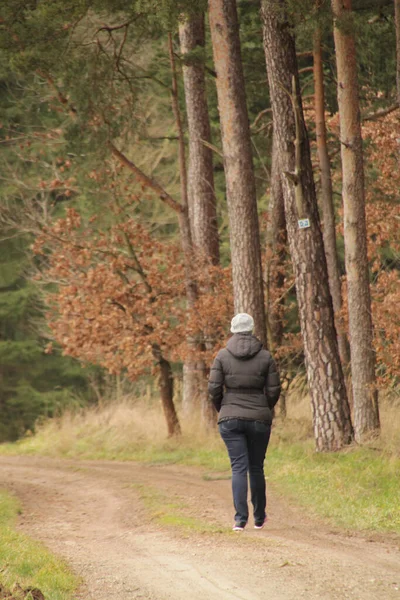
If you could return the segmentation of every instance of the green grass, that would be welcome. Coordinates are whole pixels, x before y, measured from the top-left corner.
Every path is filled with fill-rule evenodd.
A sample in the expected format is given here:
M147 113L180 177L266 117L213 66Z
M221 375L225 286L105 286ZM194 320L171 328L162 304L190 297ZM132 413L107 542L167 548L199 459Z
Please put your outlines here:
M68 569L64 562L48 552L43 545L17 532L15 526L17 515L21 512L17 501L5 492L0 491L0 583L10 590L17 584L24 588L35 587L40 589L47 600L70 600L79 583L77 579Z
M352 447L343 452L328 454L315 452L312 439L298 444L283 443L273 438L267 455L266 470L267 481L278 491L288 497L291 501L313 513L328 520L332 525L351 530L384 532L400 534L400 458L385 455L370 448ZM224 447L214 449L211 453L191 447L171 449L172 441L162 450L134 453L130 459L145 461L154 464L179 464L200 466L207 471L202 475L205 480L229 478L229 464Z
M296 445L285 445L272 447L268 455L267 468L268 479L280 490L315 514L328 519L332 524L349 529L361 531L367 530L400 534L400 458L391 457L371 449L355 447L341 453L327 454L315 453L312 442Z
M348 529L400 533L400 459L366 448L353 447L344 452L331 454L321 454L314 451L313 441L306 441L295 445L273 439L267 455L266 474L268 482L297 504L306 508L313 513L328 519L332 524ZM179 464L204 468L203 479L229 478L229 464L224 447L216 441L211 448L199 447L188 440L165 441L157 446L144 447L131 445L111 452L91 445L89 438L75 448L71 448L63 456L93 459L130 460L156 465ZM26 445L13 446L13 452L37 453L32 438Z
M308 512L323 517L334 525L351 530L385 532L400 535L400 460L397 441L400 436L394 411L381 414L385 417L386 425L380 443L387 451L355 446L338 453L315 453L310 419L289 419L275 425L266 463L266 476L269 483L296 504L306 508ZM175 440L166 439L164 422L159 410L125 404L113 405L99 410L66 416L43 425L37 435L15 444L0 446L0 453L17 454L40 454L71 458L137 461L157 465L179 464L202 468L202 479L225 478L229 477L229 463L225 448L217 432L206 434L199 429L196 419L183 424L184 435Z
M113 439L113 433L103 431L99 434L88 431L77 435L64 444L55 431L49 434L40 434L36 437L30 437L11 444L0 444L0 455L42 455L69 458L76 458L92 460L108 460L135 461L155 465L184 464L190 466L202 467L214 471L224 471L230 466L222 442L216 437L213 441L209 438L204 440L204 447L197 439L192 440L190 435L184 435L179 439L166 439L161 437L150 442L138 438L131 432L129 441Z
M186 532L205 533L226 533L226 527L222 527L191 516L189 508L185 502L180 498L171 498L162 493L157 489L147 484L135 484L134 487L137 492L151 519L162 526L172 527L177 528Z

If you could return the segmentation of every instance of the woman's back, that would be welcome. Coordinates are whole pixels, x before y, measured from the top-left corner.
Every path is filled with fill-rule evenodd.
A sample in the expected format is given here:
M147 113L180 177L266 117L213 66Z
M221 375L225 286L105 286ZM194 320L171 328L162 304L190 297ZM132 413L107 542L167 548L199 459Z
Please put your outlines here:
M271 354L263 348L261 342L250 333L237 333L228 341L227 346L218 353L210 372L209 385L210 394L219 413L219 422L228 418L239 418L271 422L272 417L271 411L279 397L280 389L279 377Z

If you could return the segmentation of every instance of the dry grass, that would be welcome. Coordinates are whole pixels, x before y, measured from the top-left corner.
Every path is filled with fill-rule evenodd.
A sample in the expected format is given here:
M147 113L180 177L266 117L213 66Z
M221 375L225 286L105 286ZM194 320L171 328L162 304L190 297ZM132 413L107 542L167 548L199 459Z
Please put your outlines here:
M60 417L48 420L38 425L36 434L22 440L15 445L3 445L3 452L38 453L55 456L77 456L89 458L111 458L145 460L161 453L167 455L161 461L175 460L177 452L199 452L207 455L224 453L224 449L216 430L207 431L202 427L200 414L194 413L189 420L180 417L183 434L179 439L172 440L167 438L167 431L160 403L148 395L145 402L132 395L126 395L117 401L113 400L100 407L93 407L66 412ZM313 432L310 402L307 395L299 396L296 392L287 399L287 416L285 420L281 418L278 404L272 440L272 445L295 444L313 440ZM383 396L380 407L381 423L381 437L370 442L373 447L393 456L398 456L400 449L400 422L397 417L400 407L400 400Z
M2 453L42 454L52 456L148 461L159 463L176 462L184 462L218 468L228 468L222 443L215 430L206 431L198 424L202 422L199 415L192 415L191 419L180 419L183 433L178 439L168 439L164 417L159 402L146 403L138 401L136 397L126 396L117 403L111 402L105 406L65 412L61 417L49 420L38 425L36 434L26 438L15 444L2 445Z
M353 446L340 453L326 454L315 453L314 449L310 403L307 397L294 394L287 401L287 417L283 422L278 411L266 464L266 474L269 481L299 504L341 526L353 529L391 532L400 534L400 518L398 507L400 503L399 459L400 423L396 418L399 407L398 401L384 397L381 402L382 435L368 446L361 447ZM62 417L45 422L39 426L36 434L16 444L0 446L1 453L39 454L90 459L133 460L157 464L176 463L200 466L207 469L211 477L214 472L230 474L226 450L216 430L205 432L199 416L194 414L190 420L180 419L184 434L178 439L168 439L160 404L149 398L141 401L131 395L98 408L90 408L77 412L65 413Z
M400 405L400 398L395 399L388 397L384 397L381 401L380 411L381 427L381 436L379 442L379 447L389 455L393 455L400 456L400 421L399 417Z
M311 408L310 399L308 395L299 395L295 392L289 398L287 404L287 417L283 422L280 418L279 407L277 413L278 418L276 423L275 434L279 441L291 443L295 443L313 439L312 413ZM379 439L374 438L371 442L370 447L383 451L385 454L393 456L400 456L400 421L398 417L400 410L400 396L396 393L380 392L380 410L381 432Z

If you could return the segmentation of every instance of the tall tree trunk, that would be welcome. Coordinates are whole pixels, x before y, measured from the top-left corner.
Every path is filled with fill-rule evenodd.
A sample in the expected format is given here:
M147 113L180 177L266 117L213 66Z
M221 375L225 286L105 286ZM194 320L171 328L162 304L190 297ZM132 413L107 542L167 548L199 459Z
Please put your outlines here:
M296 289L313 415L316 448L320 451L331 451L339 449L352 441L352 429L349 408L339 354L324 250L313 177L309 146L299 92L298 73L294 39L289 24L285 18L286 0L263 0L261 9L265 52L274 125L279 153L279 162L284 194L287 231L296 282ZM308 219L310 227L300 228L299 219ZM303 221L300 225L308 225Z
M206 91L205 72L203 59L194 53L199 50L204 50L205 38L204 14L189 17L180 23L179 30L180 43L183 66L183 75L188 126L189 150L188 189L189 215L196 260L207 263L219 264L219 244L213 169L212 150L202 142L211 142L211 134ZM205 361L197 361L191 365L185 364L186 373L184 377L183 396L183 409L190 409L193 399L197 397L204 423L208 426L215 425L215 412L209 398L206 382L208 371Z
M254 317L256 334L265 344L266 340L266 330L260 245L255 182L252 159L251 143L241 56L238 19L235 0L209 0L209 16L215 68L217 73L217 86L218 104L220 117L230 226L230 240L235 312L249 312Z
M173 377L170 363L164 358L158 345L153 345L152 353L159 367L159 380L158 378L161 401L167 425L168 437L180 435L181 431L178 419L173 400Z
M342 192L344 211L344 235L348 298L350 344L354 415L354 424L356 441L361 442L364 437L379 430L379 414L375 372L375 355L373 347L373 336L367 250L363 156L358 89L355 41L351 29L351 0L332 0L332 7L334 18L334 37L336 54L341 145L342 171Z
M194 248L202 253L214 264L219 264L219 243L214 183L212 150L202 142L211 142L211 134L206 91L205 72L203 60L194 51L204 50L205 38L204 14L189 17L179 25L180 44L183 64L183 75L188 126L189 142L189 159L188 182L189 212Z
M314 96L317 148L320 169L321 185L321 195L323 219L323 237L328 271L330 292L332 297L340 356L344 369L349 363L349 351L346 333L341 315L342 303L341 282L336 243L336 235L330 162L327 146L327 140L325 118L325 101L321 39L321 30L318 26L314 34L313 58L314 62ZM316 4L319 9L320 0Z
M168 41L169 53L172 75L172 105L178 131L179 147L179 156L181 191L181 203L185 210L185 221L181 233L184 242L188 249L189 261L185 264L187 272L187 305L189 311L193 309L199 292L194 273L195 248L193 242L193 229L189 214L193 212L193 203L191 208L189 204L188 183L186 164L185 143L178 98L178 89L175 58L173 48L172 35L169 34ZM182 407L184 415L189 416L195 408L200 408L202 415L208 415L212 411L204 410L203 406L209 403L206 381L207 373L205 362L197 357L202 351L202 342L191 336L187 336L188 356L183 363L183 376ZM206 421L206 425L212 425L211 421ZM202 234L206 229L202 227Z
M395 20L396 42L396 80L397 98L397 102L400 107L400 0L394 0L395 14Z
M283 311L284 299L283 290L285 278L284 270L284 264L286 257L286 249L287 239L283 192L278 157L279 151L275 131L273 137L270 197L268 211L266 272L265 271L266 289L267 323L268 345L272 351L281 345L283 334ZM273 289L278 300L271 293Z
M172 107L175 118L178 135L179 159L180 180L181 194L181 205L182 209L179 223L182 242L182 247L188 260L185 260L187 297L189 304L193 304L197 298L197 286L193 275L191 266L193 258L193 243L189 217L187 182L187 176L185 146L178 96L178 89L175 60L173 49L172 35L168 34L168 46L172 76L171 97Z

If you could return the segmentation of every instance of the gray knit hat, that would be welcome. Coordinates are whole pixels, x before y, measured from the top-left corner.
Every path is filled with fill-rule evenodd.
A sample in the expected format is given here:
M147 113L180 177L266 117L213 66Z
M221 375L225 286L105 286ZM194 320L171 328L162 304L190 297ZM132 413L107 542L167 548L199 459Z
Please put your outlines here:
M254 328L254 322L253 317L246 313L239 313L232 319L231 324L231 332L233 333L252 332Z

